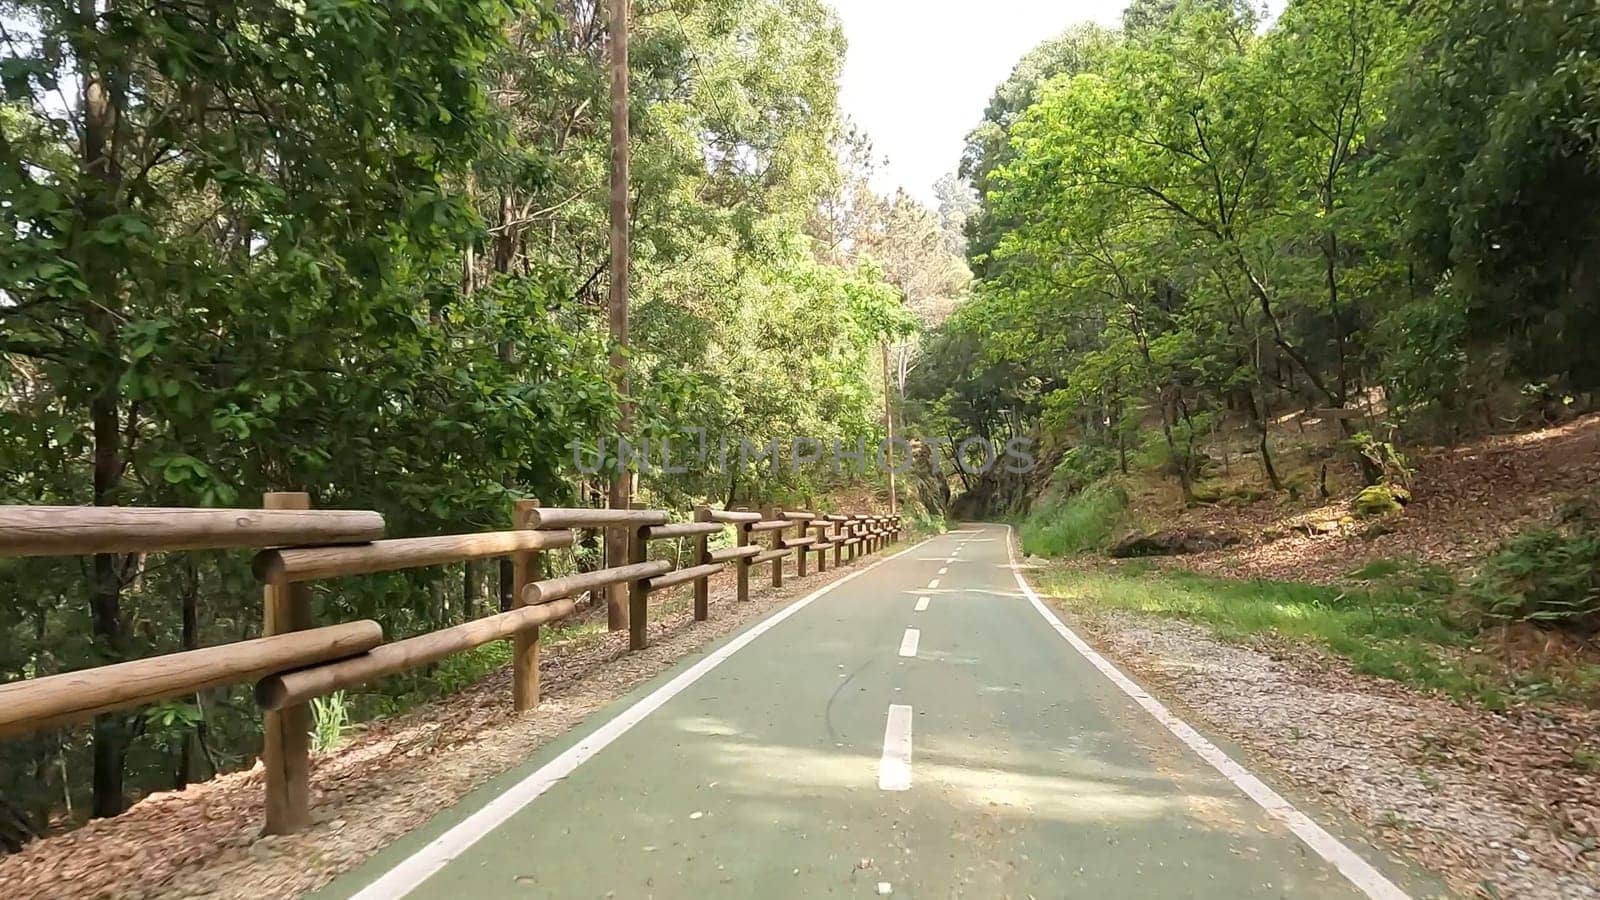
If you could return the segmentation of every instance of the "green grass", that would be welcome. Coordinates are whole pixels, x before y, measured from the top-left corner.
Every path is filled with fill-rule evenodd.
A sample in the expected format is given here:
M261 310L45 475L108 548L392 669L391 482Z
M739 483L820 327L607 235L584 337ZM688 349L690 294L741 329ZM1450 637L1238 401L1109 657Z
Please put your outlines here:
M1046 557L1062 557L1099 549L1107 542L1121 521L1128 502L1127 494L1117 486L1100 482L1064 500L1049 500L1036 505L1018 529L1024 553Z
M1148 566L1125 566L1113 571L1050 571L1042 581L1047 591L1078 608L1116 609L1203 623L1225 639L1272 635L1317 646L1349 659L1357 671L1442 692L1458 700L1473 700L1497 709L1518 698L1517 686L1459 662L1476 635L1474 626L1454 615L1444 594L1385 586L1344 589L1318 585L1260 580L1237 581L1181 572L1159 572Z

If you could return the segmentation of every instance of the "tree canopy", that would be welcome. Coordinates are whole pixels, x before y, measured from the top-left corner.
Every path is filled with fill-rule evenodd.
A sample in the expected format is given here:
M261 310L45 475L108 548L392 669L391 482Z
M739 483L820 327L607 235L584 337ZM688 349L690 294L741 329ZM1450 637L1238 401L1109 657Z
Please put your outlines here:
M21 0L0 5L0 196L0 503L252 507L264 491L309 490L316 506L379 509L394 537L504 528L514 497L537 496L548 505L597 503L607 471L592 468L599 440L615 455L620 397L609 378L606 322L608 97L603 19L589 0L448 0L436 3L79 3ZM947 250L932 281L918 269L938 220L912 202L858 192L836 94L845 45L835 14L820 0L677 0L640 9L632 39L633 374L634 440L674 437L679 463L704 433L712 440L877 442L883 431L879 349L919 326L911 312L964 288L964 267ZM0 682L259 634L260 594L239 555L2 561ZM114 814L137 794L248 764L260 735L247 697L226 691L0 747L0 822L0 846L86 813ZM327 616L376 616L395 637L460 621L495 601L495 572L473 565L360 579L317 597ZM831 473L750 466L645 473L640 499L664 506L799 501L835 485ZM818 224L843 202L864 213L835 236ZM362 699L366 715L419 685L414 678Z
M1187 492L1199 467L1193 437L1222 413L1241 412L1258 426L1264 476L1277 487L1265 422L1284 409L1356 410L1412 435L1427 436L1507 414L1504 394L1540 398L1593 390L1593 347L1584 337L1600 300L1595 279L1596 118L1600 97L1594 66L1595 10L1581 3L1421 2L1402 7L1368 0L1292 0L1270 25L1249 5L1193 0L1143 0L1129 7L1120 32L1076 27L1025 56L970 139L962 171L982 197L968 223L976 299L927 339L928 359L910 393L924 414L954 431L1017 430L1124 451L1140 449L1143 423Z

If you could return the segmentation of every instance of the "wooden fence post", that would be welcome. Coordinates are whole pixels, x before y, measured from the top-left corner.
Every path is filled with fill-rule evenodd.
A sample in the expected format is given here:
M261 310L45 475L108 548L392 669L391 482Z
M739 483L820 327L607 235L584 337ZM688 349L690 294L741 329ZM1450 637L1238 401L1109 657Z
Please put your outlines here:
M647 632L648 588L646 578L637 578L628 582L628 599L630 650L635 651L644 649L648 642ZM628 564L646 563L648 556L648 525L633 526L628 545ZM625 527L622 533L628 533Z
M783 584L783 556L779 555L772 563L773 567L771 578L771 583L774 588L781 588ZM771 531L771 550L778 550L782 548L784 529L778 528ZM772 507L767 507L765 515L769 520L781 518L782 511Z
M741 556L736 562L737 590L737 601L742 603L750 600L749 578L751 566L750 556ZM750 522L740 522L735 524L736 546L742 548L748 546L751 542Z
M807 574L807 547L803 545L797 548L797 577L804 578ZM797 538L803 540L807 535L809 519L800 519L796 521L797 529Z
M705 621L709 619L709 577L698 579L694 582L694 620ZM709 535L702 534L696 537L696 552L694 565L698 566L710 564ZM695 522L706 523L712 521L710 508L698 505L695 509Z
M312 721L309 706L301 704L264 714L264 741L262 759L265 772L265 834L278 835L297 832L310 824L309 756ZM263 587L264 637L303 630L312 627L309 585L304 583L276 584ZM264 493L262 507L271 510L305 510L310 508L310 495L302 492Z
M513 640L513 705L516 712L524 712L537 706L541 692L539 666L539 629L535 627L517 635ZM538 578L539 554L535 551L513 553L513 585L512 608L520 608L526 605L524 594L527 585ZM514 500L513 517L513 529L520 530L530 528L531 511L540 505L537 499Z
M816 541L818 545L825 543L828 527L826 520L822 520L822 524L813 525L812 527L815 532ZM826 573L828 569L826 548L816 549L817 557L817 566L819 574Z

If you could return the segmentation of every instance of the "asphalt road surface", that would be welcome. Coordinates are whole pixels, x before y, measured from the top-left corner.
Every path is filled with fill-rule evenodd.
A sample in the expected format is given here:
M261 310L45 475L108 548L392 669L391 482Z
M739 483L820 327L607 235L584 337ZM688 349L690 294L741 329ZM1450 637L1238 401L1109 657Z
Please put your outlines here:
M1404 897L1430 882L1355 839L1337 818L1287 800L1151 698L1053 618L1016 570L1005 527L970 525L904 550L856 563L857 571L662 674L322 892L326 898L701 897Z

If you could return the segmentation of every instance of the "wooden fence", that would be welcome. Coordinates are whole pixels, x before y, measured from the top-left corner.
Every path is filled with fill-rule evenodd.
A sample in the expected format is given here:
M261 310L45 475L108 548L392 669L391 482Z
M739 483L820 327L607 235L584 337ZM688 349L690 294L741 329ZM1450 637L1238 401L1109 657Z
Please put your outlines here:
M576 612L575 596L600 586L628 585L631 650L645 648L651 592L693 582L693 618L703 622L709 615L709 578L731 564L737 572L737 600L750 600L750 569L770 563L772 585L782 586L785 560L794 556L801 577L813 555L818 572L879 549L901 536L899 516L839 515L772 509L757 512L697 508L692 522L672 523L666 510L544 509L533 500L516 501L509 531L385 540L383 516L371 511L311 510L307 493L266 494L261 510L0 506L0 557L258 548L253 573L263 586L264 628L261 638L0 685L0 738L78 722L106 713L239 683L255 682L255 697L264 715L265 832L292 833L309 824L310 699L418 667L495 640L513 640L513 706L527 711L539 703L539 628ZM370 620L319 626L311 620L310 581L509 556L514 564L513 609L408 639L385 642L380 624ZM629 560L623 566L539 580L539 553L574 546L578 529L629 529ZM676 569L670 561L648 559L649 541L693 538L693 565ZM711 551L711 536L733 528L734 546Z

